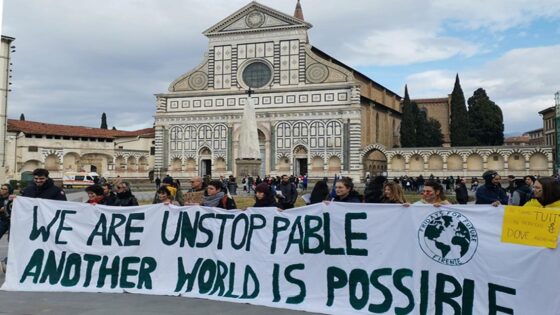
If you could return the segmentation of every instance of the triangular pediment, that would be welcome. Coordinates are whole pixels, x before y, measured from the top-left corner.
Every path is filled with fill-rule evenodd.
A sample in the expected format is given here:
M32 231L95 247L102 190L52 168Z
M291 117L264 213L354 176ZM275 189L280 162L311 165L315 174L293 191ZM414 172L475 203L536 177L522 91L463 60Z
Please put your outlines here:
M268 30L302 28L308 29L312 27L309 23L261 4L253 1L229 16L202 33L207 36L225 34L250 32Z

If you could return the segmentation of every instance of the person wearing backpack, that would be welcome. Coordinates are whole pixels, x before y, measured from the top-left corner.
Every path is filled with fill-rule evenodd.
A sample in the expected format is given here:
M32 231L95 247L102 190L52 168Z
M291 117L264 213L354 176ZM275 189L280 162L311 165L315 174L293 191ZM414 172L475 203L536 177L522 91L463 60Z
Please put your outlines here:
M223 184L218 180L211 180L208 184L206 191L206 193L203 197L202 206L222 208L228 210L237 208L234 199L228 196L223 190Z
M526 183L524 179L515 179L514 181L515 189L513 192L511 201L511 205L522 206L528 201L532 198L532 190L530 186Z

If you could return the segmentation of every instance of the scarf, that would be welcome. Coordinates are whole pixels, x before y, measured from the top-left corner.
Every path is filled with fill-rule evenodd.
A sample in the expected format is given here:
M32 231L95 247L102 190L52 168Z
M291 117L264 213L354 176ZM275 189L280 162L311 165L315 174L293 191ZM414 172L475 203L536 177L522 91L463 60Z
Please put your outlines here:
M202 205L204 206L213 207L217 207L219 204L221 200L225 195L225 193L220 191L213 196L203 196L203 200Z

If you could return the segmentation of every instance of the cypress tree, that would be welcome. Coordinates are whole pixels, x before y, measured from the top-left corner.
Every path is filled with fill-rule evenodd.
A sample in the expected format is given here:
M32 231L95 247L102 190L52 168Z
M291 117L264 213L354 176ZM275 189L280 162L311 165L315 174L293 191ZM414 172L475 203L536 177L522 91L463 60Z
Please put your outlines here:
M427 114L424 110L420 110L416 102L411 102L412 106L412 111L414 115L415 119L416 139L416 147L424 147L428 146L426 141L427 133L426 127L427 123Z
M457 73L454 87L451 95L450 110L450 134L451 146L466 146L471 145L472 142L469 138L469 132L468 134L469 125L468 114L466 106L464 94L461 87L458 74Z
M106 114L107 113L103 112L101 118L101 124L100 128L103 129L108 129L107 123L107 119Z
M441 125L439 121L435 119L431 118L429 118L426 123L426 133L425 142L426 146L431 147L441 147L443 143L443 135L441 129Z
M21 121L25 121L25 117L23 113L21 113L19 120Z
M501 109L488 97L484 89L478 88L468 100L470 135L476 145L501 145L504 143L504 139L503 130L504 132L503 115Z
M412 104L409 96L407 87L405 84L405 94L402 106L402 119L400 127L400 141L402 147L415 147L417 139L416 132L416 117L414 107L416 108L416 113L418 110L416 104Z

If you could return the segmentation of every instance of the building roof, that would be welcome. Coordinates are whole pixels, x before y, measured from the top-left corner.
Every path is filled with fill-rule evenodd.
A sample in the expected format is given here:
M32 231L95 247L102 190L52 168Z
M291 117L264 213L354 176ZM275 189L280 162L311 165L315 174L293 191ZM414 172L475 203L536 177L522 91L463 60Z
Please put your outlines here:
M555 106L550 106L552 107L549 107L545 109L538 112L541 115L543 115L553 111L555 111Z
M543 128L536 128L538 129L531 130L523 133L523 135L535 134L536 133L541 133L543 132Z
M411 99L411 101L418 103L448 103L448 97L444 97L440 98L433 98L415 99Z
M155 128L149 128L133 131L127 131L77 126L53 124L32 121L8 119L8 132L22 132L26 134L61 136L77 137L98 138L113 139L123 137L155 137Z
M384 86L373 80L366 75L340 61L314 46L310 47L314 53L318 55L324 59L329 61L340 66L341 66L350 71L355 75L357 75L361 76L370 82L374 85L382 89L383 89L399 99L401 99L401 96Z
M528 136L515 136L511 137L508 137L504 139L504 143L528 143L530 139L530 137Z

